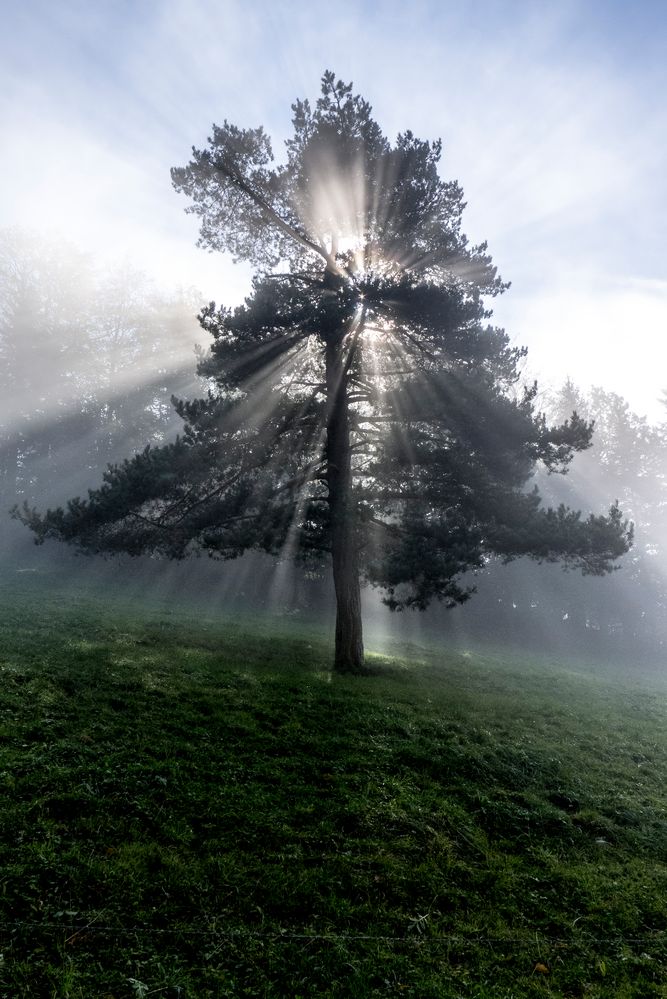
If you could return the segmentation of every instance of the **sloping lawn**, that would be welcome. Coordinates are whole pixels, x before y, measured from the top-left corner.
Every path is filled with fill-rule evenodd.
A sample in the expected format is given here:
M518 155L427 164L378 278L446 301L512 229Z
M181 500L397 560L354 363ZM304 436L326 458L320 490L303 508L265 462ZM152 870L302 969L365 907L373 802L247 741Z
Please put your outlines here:
M200 621L194 616L13 587L3 587L0 633L0 951L0 997L161 997L437 997L667 997L667 704L664 687L598 678L587 668L526 657L412 648L395 657L370 657L376 675L346 680L329 675L330 649L312 634L244 621Z

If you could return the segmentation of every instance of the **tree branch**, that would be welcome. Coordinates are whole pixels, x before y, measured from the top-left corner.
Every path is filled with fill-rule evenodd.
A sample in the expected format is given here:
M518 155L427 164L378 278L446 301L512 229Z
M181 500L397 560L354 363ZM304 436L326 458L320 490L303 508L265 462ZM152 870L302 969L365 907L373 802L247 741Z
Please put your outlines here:
M332 254L328 252L324 246L313 241L280 216L264 197L247 183L242 176L222 160L217 160L211 165L224 176L243 193L253 201L269 221L293 240L326 261L327 269L336 274L341 276L350 277L349 273L339 265Z

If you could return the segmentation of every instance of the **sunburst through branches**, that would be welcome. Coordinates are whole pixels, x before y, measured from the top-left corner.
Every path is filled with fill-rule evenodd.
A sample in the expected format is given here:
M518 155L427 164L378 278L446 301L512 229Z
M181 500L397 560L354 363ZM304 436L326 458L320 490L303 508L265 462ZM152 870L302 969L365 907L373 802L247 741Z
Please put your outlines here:
M505 290L484 245L470 246L461 228L463 197L459 185L439 178L440 143L419 140L407 130L391 145L372 116L370 105L327 71L317 103L297 100L284 164L274 167L270 141L261 128L242 130L228 123L214 127L206 150L194 150L190 164L171 172L176 189L185 193L201 223L200 244L251 263L257 271L250 296L235 311L208 305L199 320L214 342L198 371L211 382L208 398L176 405L186 424L183 438L166 448L151 449L108 472L102 489L44 516L26 509L21 516L41 537L56 536L97 551L152 551L179 558L198 548L215 557L232 558L252 548L289 558L309 558L331 566L336 605L336 669L358 671L364 666L360 584L363 579L380 587L390 608L425 608L434 598L453 606L471 595L463 577L493 554L565 561L592 573L605 573L629 543L619 510L585 520L569 509L543 510L538 493L525 489L537 461L558 472L590 441L592 427L575 417L552 429L534 409L535 389L517 390L522 350L511 346L505 332L490 325L485 299Z

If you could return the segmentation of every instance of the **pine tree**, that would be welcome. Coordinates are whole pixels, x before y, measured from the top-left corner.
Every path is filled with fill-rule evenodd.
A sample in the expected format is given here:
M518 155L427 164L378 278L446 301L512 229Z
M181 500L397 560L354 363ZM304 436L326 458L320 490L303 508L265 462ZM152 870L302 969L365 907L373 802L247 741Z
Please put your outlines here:
M525 353L492 324L484 300L505 290L484 245L470 246L461 228L464 196L458 184L439 178L440 145L404 132L392 146L373 119L370 105L327 71L317 103L297 101L284 164L274 167L271 145L262 128L242 130L226 122L213 130L207 149L195 150L188 166L171 171L175 188L188 196L201 223L200 246L227 252L257 268L250 296L234 311L209 305L200 317L214 344L198 369L212 385L207 399L174 402L186 428L175 444L147 450L107 472L102 488L44 515L26 509L19 515L42 539L55 536L93 551L161 554L179 558L197 548L217 557L233 558L252 548L291 557L331 558L337 605L335 668L357 672L363 665L360 579L382 588L390 608L425 608L434 598L454 606L471 594L460 578L493 555L566 561L588 573L603 574L629 545L629 534L618 509L585 519L567 508L543 509L537 491L526 488L536 462L562 472L575 452L590 445L592 427L576 415L553 429L535 409L536 387L519 388L519 364Z

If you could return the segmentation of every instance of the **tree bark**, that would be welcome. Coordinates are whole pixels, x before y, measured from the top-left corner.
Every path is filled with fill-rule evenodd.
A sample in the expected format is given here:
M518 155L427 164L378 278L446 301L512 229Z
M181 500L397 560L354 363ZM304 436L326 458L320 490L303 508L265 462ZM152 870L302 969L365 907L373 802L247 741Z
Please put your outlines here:
M364 658L359 571L354 505L352 499L352 481L349 415L342 335L333 335L328 340L325 351L327 399L327 440L326 447L328 495L331 529L331 544L334 586L336 597L336 618L334 670L343 673L358 673L363 671Z

